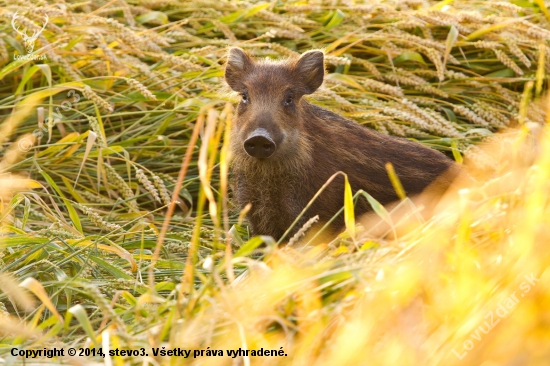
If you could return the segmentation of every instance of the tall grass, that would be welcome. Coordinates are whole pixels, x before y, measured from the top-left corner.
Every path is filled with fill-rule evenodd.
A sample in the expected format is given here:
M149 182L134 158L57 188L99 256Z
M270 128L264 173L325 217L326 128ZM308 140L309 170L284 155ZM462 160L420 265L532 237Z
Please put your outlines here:
M454 1L314 2L148 1L32 2L20 0L0 3L0 223L0 312L1 354L11 362L24 362L10 355L12 347L35 349L62 347L145 348L149 356L63 357L53 360L60 363L98 361L119 364L400 364L545 364L550 357L547 326L549 259L545 245L550 237L548 104L531 102L548 87L550 16L544 2ZM353 238L348 232L331 241L306 228L289 246L278 248L270 237L249 237L243 217L232 208L227 190L227 140L235 97L223 87L223 66L229 45L242 47L256 56L287 57L316 47L325 50L328 70L324 87L310 98L314 102L382 132L411 138L469 163L472 181L462 183L428 217L406 198L393 212L378 206L372 217L357 218ZM286 356L169 358L153 356L152 349L161 347L191 350L283 349ZM50 18L36 42L33 54L46 56L45 61L15 60L13 56L27 54L22 38L10 25L16 11L29 34ZM519 129L501 136L494 132L511 127Z

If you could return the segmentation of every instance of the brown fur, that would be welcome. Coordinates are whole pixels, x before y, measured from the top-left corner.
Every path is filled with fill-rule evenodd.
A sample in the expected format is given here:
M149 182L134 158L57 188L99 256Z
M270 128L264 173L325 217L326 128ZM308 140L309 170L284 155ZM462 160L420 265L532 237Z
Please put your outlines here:
M282 61L254 61L241 50L233 48L230 52L226 73L226 80L232 89L243 94L246 102L241 101L237 110L231 135L231 176L234 199L240 208L252 202L248 217L253 233L272 236L277 239L281 237L313 196L334 173L341 171L347 174L353 191L364 190L381 203L388 204L398 199L386 172L385 163L391 162L408 195L420 194L431 182L440 189L445 189L458 170L455 164L442 153L405 139L381 134L306 101L302 95L313 93L321 84L324 76L323 54L318 51L306 52L301 58ZM338 176L318 198L304 216L304 221L317 214L326 223L343 205L344 192L342 176ZM277 144L277 150L270 158L258 159L248 155L242 146L248 135L258 127L266 130ZM356 215L372 209L364 199L360 199L356 207ZM336 229L343 226L343 217L339 217L332 226ZM290 105L285 105L290 94L294 102ZM293 230L300 229L300 222Z

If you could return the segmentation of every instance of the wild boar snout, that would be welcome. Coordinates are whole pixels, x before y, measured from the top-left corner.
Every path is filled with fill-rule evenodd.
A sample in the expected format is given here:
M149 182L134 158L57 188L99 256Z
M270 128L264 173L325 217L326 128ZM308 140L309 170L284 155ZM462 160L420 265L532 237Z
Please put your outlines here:
M273 139L271 135L266 129L262 128L257 128L249 134L244 143L244 148L247 154L255 158L263 159L271 157L275 153L277 146Z

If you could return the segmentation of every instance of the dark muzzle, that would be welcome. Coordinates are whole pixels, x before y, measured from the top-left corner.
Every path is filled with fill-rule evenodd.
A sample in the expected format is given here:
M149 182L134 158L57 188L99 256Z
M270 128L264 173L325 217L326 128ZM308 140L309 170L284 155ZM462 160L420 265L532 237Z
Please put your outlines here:
M264 129L257 129L251 133L244 143L244 148L247 153L251 156L256 158L263 159L268 158L273 155L276 150L276 144L272 139L269 133Z

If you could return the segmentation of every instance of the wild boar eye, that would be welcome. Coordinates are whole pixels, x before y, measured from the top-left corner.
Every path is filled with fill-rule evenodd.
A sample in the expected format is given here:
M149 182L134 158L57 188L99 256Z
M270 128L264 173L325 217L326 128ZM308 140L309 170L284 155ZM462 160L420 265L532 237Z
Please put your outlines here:
M248 92L242 92L241 94L242 100L240 101L245 104L249 103L249 99Z
M293 98L292 94L287 94L285 95L284 104L286 106L291 106L293 103Z

